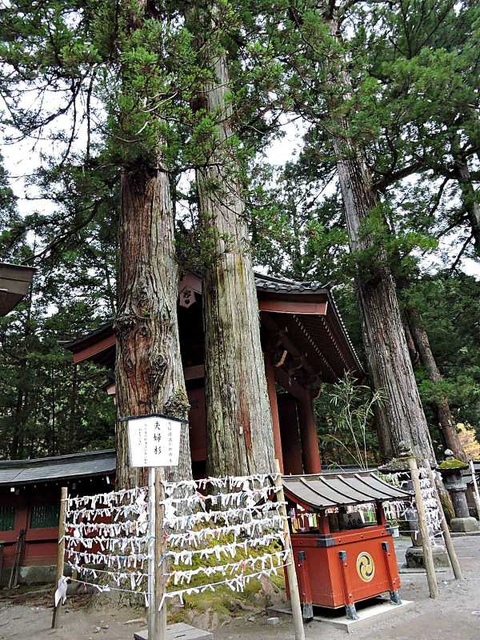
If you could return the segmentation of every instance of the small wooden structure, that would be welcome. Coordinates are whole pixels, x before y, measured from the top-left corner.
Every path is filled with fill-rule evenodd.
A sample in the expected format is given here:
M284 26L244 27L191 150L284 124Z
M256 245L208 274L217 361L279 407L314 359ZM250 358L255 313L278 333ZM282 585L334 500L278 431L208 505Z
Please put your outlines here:
M263 353L257 354L264 362L272 418L275 456L279 461L281 471L286 474L317 473L321 471L321 464L313 402L324 382L336 382L347 370L362 375L362 368L349 338L329 287L316 282L296 282L255 274ZM179 284L178 316L181 352L188 396L191 407L189 418L193 477L203 477L206 473L207 439L205 398L204 337L202 306L202 279L188 272ZM74 364L89 360L114 369L116 340L113 323L108 323L96 331L65 346L73 353ZM108 392L112 395L116 392L113 384Z
M0 553L3 558L0 568L0 584L13 586L17 582L43 582L54 578L57 560L59 507L61 486L68 486L70 495L81 495L112 490L115 473L115 453L112 449L94 452L74 454L40 459L12 461L0 461Z
M292 526L292 544L304 618L309 619L313 617L313 606L335 609L345 606L348 618L357 618L355 603L389 592L392 603L400 603L399 593L400 581L391 530L387 524L382 502L410 499L410 494L386 483L373 472L327 473L315 475L285 476L283 480L285 495L291 506ZM365 523L361 513L352 508L370 503L374 505L375 521Z

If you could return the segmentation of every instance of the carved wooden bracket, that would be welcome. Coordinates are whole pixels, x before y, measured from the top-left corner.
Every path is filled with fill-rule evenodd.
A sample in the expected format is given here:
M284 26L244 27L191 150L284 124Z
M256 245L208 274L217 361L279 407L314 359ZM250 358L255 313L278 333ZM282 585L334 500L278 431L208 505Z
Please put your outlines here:
M189 288L186 288L179 292L179 304L181 307L188 308L193 305L196 301L196 294L194 290Z

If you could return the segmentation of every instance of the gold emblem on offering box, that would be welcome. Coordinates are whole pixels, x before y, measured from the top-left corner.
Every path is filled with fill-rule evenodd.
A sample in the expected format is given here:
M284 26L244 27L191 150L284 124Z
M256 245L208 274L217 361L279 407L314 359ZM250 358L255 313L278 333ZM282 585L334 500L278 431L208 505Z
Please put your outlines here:
M361 552L357 557L356 564L356 569L359 576L362 580L366 582L370 582L373 578L375 573L375 565L374 561L372 557L369 553L365 552Z

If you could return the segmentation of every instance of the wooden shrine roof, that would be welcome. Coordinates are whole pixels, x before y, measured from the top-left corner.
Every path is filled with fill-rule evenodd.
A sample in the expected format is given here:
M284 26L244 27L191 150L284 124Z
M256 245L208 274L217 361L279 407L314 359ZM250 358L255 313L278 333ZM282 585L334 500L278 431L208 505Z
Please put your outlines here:
M116 460L115 451L110 449L97 451L71 454L61 456L23 460L0 460L0 486L15 486L43 482L66 480L85 477L114 474L116 467Z
M308 475L283 476L283 483L286 496L304 506L319 509L365 503L401 500L407 500L411 498L410 494L386 482L373 472L367 471L335 473L328 473Z
M306 381L334 382L347 371L362 373L362 367L349 337L329 286L314 282L299 282L255 274L255 278L262 330L276 346L280 358L283 351L288 352L290 362L283 368L289 376L289 370L297 370L301 365ZM188 274L179 285L179 315L180 337L184 366L203 365L203 344L201 304L197 302L197 296L201 296L202 288L201 278L194 274ZM93 332L64 346L73 353L74 363L89 359L101 364L114 367L115 339L113 323L109 322Z
M0 263L0 316L4 316L8 313L24 298L28 291L35 269L30 267L16 265L5 263Z

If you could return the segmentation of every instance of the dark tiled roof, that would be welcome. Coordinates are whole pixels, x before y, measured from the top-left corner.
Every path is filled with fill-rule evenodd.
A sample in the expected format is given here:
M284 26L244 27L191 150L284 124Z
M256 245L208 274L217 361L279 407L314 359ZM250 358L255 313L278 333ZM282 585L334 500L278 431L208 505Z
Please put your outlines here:
M91 331L87 334L79 338L69 341L63 343L63 347L74 352L79 348L83 348L87 342L89 343L94 342L108 336L112 334L113 326L113 321L111 320L104 323L96 329Z
M304 282L291 280L255 273L255 279L256 287L258 292L268 292L281 294L308 295L323 294L328 301L330 308L330 312L334 317L340 332L350 351L355 363L357 372L363 372L363 367L351 340L335 300L332 290L333 282L321 283L317 281ZM312 316L310 324L316 333L321 332L322 328L318 322L318 318ZM329 343L321 341L323 346ZM303 322L309 322L304 317ZM319 335L315 336L319 339Z
M27 460L0 461L0 485L6 485L13 486L21 484L30 484L36 482L42 482L102 475L114 472L116 467L116 459L114 450L103 450L100 451L72 454L62 456Z
M292 293L309 293L328 292L331 283L323 284L317 281L303 282L291 280L255 273L255 281L257 290Z

